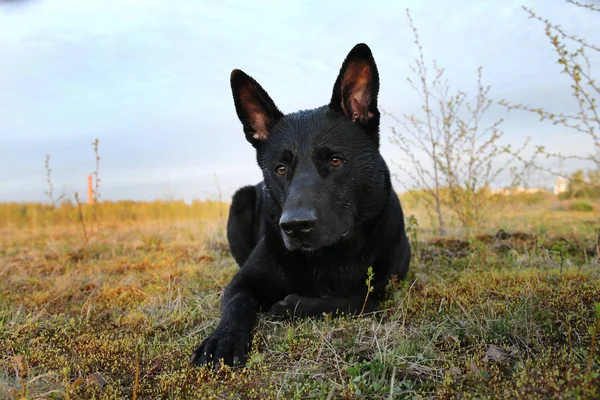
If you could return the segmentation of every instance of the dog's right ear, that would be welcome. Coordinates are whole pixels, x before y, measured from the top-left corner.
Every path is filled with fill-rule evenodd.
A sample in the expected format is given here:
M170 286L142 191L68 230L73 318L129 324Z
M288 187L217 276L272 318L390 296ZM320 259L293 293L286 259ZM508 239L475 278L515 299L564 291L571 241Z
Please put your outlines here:
M273 126L283 115L265 90L256 81L241 70L236 69L231 72L231 85L236 111L239 118L243 125L243 129L246 135L246 139L255 147L268 138L270 131Z

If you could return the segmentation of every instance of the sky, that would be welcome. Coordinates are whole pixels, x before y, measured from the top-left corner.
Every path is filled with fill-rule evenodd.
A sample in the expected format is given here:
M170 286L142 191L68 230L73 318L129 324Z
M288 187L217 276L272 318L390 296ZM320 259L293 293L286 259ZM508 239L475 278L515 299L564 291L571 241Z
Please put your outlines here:
M46 201L45 157L49 153L55 193L86 193L87 175L95 169L92 141L98 137L100 156L100 195L107 200L185 199L230 196L237 187L261 181L253 147L246 141L235 112L229 84L230 71L238 67L257 79L284 113L326 105L343 59L356 43L365 42L371 47L380 72L380 108L398 115L420 113L419 99L407 82L417 51L405 13L409 8L427 58L444 67L451 87L471 93L476 87L477 67L483 67L484 82L491 85L491 97L558 110L570 109L569 80L561 73L541 23L530 19L520 6L525 5L574 33L600 44L598 15L557 0L513 1L458 0L447 2L429 0L356 2L303 0L289 1L78 0L0 0L0 201ZM503 118L504 142L519 145L530 135L533 143L545 145L548 149L585 155L588 143L583 135L539 123L535 116L494 106L489 113L489 120ZM401 159L398 149L389 141L392 120L384 116L381 127L381 151L393 170L391 161ZM401 191L403 178L400 172L396 188ZM507 184L505 176L497 185Z

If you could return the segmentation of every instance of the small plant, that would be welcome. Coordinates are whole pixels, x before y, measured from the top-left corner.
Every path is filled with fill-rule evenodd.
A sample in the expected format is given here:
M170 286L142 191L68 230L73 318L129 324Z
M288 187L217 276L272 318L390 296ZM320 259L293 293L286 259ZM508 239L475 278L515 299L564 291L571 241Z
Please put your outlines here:
M96 138L92 144L95 156L95 169L93 173L94 179L93 201L92 208L92 221L95 226L96 232L99 228L98 208L97 204L100 197L99 190L98 192L100 179L99 176L99 163L100 159L98 146L100 141Z
M470 245L473 250L471 257L471 262L475 264L475 268L482 270L486 269L488 262L488 246L484 243L478 240L471 240Z
M418 238L418 232L419 224L417 219L413 214L405 218L405 227L406 233L408 237L411 249L412 257L412 262L418 264L420 261L420 244Z
M79 252L83 251L87 245L89 241L90 237L86 224L83 209L79 196L78 192L74 192L74 197L77 205L78 215L78 220L80 224L81 231L83 239L83 242L80 248Z
M99 182L99 163L100 157L98 148L99 140L96 138L92 144L95 155L95 170L93 174L95 177L95 186L93 192L93 202L91 205L91 211L92 215L90 224L86 224L86 219L84 213L83 206L80 200L78 192L73 193L77 205L78 219L80 224L83 240L82 244L76 253L77 256L80 256L87 246L91 238L98 233L99 229L98 202L100 196L98 192Z
M577 201L572 203L571 202L569 209L572 211L590 212L594 211L594 206L588 202L584 201Z
M379 361L373 360L371 361L366 361L350 366L347 371L351 378L350 386L356 395L360 396L383 392L389 384L387 377L387 367Z
M135 366L136 366L135 373L134 385L133 390L133 394L132 396L133 400L136 400L139 388L140 372L140 358L141 348L143 343L142 339L138 339L138 342L136 347Z
M564 264L567 253L567 247L565 242L561 241L558 241L554 242L549 250L549 252L557 254L560 260L560 273L562 273L563 272Z
M70 392L70 384L69 382L70 368L67 366L62 369L62 373L64 377L65 397L66 400L70 399L69 390Z
M44 192L49 199L53 209L56 208L57 204L61 202L61 200L65 197L64 193L60 195L56 200L54 197L54 189L52 181L52 170L50 166L50 154L47 154L44 165L45 166L48 188L48 190Z
M370 265L367 271L367 278L365 282L366 282L367 290L364 302L361 311L359 315L363 315L368 299L370 293L373 292L374 288L372 285L372 282L374 278L374 274L373 269Z
M14 367L17 378L21 386L21 398L25 399L29 397L28 396L27 389L28 387L26 379L28 375L29 369L28 365L24 357L20 355L16 355L14 358Z
M596 322L594 326L590 326L589 328L592 338L590 350L588 357L587 364L587 370L588 374L590 373L595 351L595 346L599 329L600 331L600 303L596 302L594 305L594 314Z
M163 247L163 238L159 234L153 233L148 233L142 235L141 239L145 249L152 250L161 250Z

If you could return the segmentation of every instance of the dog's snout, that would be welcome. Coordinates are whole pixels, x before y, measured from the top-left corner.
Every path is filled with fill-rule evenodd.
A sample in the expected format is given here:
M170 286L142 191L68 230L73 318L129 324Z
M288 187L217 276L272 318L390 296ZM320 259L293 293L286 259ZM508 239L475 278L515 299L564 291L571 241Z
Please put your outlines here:
M312 232L316 224L317 220L316 213L312 210L301 209L299 210L293 210L284 212L281 217L279 224L284 233L291 237L295 237L308 234Z

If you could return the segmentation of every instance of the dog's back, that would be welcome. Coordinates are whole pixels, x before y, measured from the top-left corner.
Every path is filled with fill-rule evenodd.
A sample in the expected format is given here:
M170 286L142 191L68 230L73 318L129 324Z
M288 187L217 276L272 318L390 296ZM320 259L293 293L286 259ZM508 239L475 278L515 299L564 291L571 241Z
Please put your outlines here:
M246 186L240 189L234 194L230 208L227 226L227 236L231 252L234 258L241 268L264 233L264 214L262 211L263 197L263 184L262 182L254 186Z

